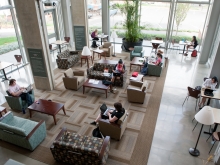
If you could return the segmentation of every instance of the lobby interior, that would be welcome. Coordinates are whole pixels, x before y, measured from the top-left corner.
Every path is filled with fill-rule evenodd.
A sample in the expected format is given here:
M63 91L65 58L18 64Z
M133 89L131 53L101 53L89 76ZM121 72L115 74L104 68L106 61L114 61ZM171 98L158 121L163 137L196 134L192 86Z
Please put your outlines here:
M187 95L187 87L189 86L193 88L203 83L203 78L217 76L220 80L220 67L219 63L220 59L220 7L220 2L217 0L210 1L204 2L210 5L209 14L207 11L207 20L204 25L202 40L199 44L197 57L183 56L181 53L184 46L180 46L178 50L168 46L161 48L168 59L168 63L165 74L164 68L162 74L166 76L164 84L157 117L149 154L141 153L142 157L147 157L147 161L140 164L155 165L165 164L170 165L197 165L201 164L208 159L209 155L208 153L213 143L211 139L206 143L208 136L202 133L198 145L200 153L200 157L194 157L189 154L188 149L195 146L201 126L199 123L193 132L192 130L196 123L191 121L199 109L195 110L195 99L189 98L186 103L182 106L183 101ZM9 3L16 12L19 29L19 33L22 37L23 47L21 49L0 55L0 61L12 62L16 62L14 58L8 58L20 53L24 60L23 64L18 71L16 67L6 69L7 75L16 79L18 84L25 86L29 84L33 84L37 91L37 98L46 98L45 95L40 96L40 92L49 91L54 94L56 93L56 85L60 85L57 81L59 77L53 75L56 72L60 72L59 76L65 71L57 68L56 59L57 52L50 53L47 45L52 41L49 35L45 34L42 30L46 30L46 25L40 26L39 18L44 20L41 16L44 9L42 2L25 0L15 0L13 1L9 0ZM59 26L64 31L59 33L59 40L66 36L72 36L70 44L71 49L75 51L74 31L72 26L84 26L88 28L87 9L85 8L86 0L79 1L77 0L57 1L60 5L56 6L56 11L62 10L62 15L57 15L58 18L63 16L63 26L60 21ZM37 77L33 75L28 55L27 48L41 48L46 56L46 69L49 76L46 80ZM38 160L17 152L12 149L5 148L0 145L0 164L5 164L9 158L24 164L42 165L47 164ZM109 25L111 20L108 12L105 12L109 5L110 1L102 0L102 32L110 36L111 32ZM0 98L0 102L4 107L6 101L4 96L8 87L8 81L2 81L0 85L1 94ZM115 50L117 55L123 54L129 57L129 53L121 51L121 39L116 39ZM131 163L117 160L110 157L106 164L116 164L123 165ZM152 54L151 50L150 41L144 41L144 45L145 54ZM210 106L220 109L219 100L212 100ZM88 33L86 36L87 45L91 46L91 41ZM213 155L218 144L217 142L212 150L211 154ZM171 6L179 1L170 1ZM203 130L209 130L209 126L204 126ZM149 126L141 125L142 128L148 129ZM169 38L164 42L168 43L173 38ZM198 2L192 0L191 4L197 4ZM153 75L146 78L154 79ZM31 10L26 10L25 7L30 7ZM27 6L23 7L21 1ZM208 164L214 164L213 160ZM85 63L82 68L86 69ZM112 37L109 41L113 42ZM22 117L22 111L19 115ZM126 67L130 66L127 63ZM66 9L65 13L63 10Z

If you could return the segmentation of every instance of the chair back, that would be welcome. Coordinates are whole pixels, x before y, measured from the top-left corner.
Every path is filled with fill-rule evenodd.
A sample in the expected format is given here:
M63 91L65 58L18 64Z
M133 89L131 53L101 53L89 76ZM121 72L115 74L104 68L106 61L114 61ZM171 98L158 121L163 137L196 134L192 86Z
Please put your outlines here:
M69 43L70 39L70 37L64 37L64 40Z
M14 55L15 58L18 63L21 63L22 56L20 55Z
M155 37L156 40L162 40L162 38L160 37Z
M103 48L109 48L111 46L111 42L105 42L104 41Z
M190 87L188 87L189 96L196 98L198 98L201 92L200 90L196 90Z
M160 44L152 43L153 48L156 49L157 49Z
M142 46L134 46L134 52L137 53L141 53L141 52L143 48Z

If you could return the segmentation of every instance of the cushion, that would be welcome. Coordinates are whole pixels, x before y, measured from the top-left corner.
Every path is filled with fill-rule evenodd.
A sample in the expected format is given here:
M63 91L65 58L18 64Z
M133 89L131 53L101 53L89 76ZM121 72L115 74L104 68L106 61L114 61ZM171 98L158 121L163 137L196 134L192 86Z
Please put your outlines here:
M103 46L103 48L109 48L111 45L111 43L109 42L105 42Z
M102 50L106 52L108 52L108 48L103 48L100 50Z
M27 132L23 129L18 127L12 126L9 125L4 123L0 122L0 129L8 131L12 133L12 132L19 135L24 136L28 135L27 134Z
M132 77L137 77L138 76L138 72L133 72L132 75Z
M69 69L67 69L64 73L65 77L70 77L74 76L73 71L70 67Z
M141 53L142 50L142 46L135 46L134 48L134 52L137 53Z
M78 84L79 84L85 80L84 77L85 76L73 76L77 78Z

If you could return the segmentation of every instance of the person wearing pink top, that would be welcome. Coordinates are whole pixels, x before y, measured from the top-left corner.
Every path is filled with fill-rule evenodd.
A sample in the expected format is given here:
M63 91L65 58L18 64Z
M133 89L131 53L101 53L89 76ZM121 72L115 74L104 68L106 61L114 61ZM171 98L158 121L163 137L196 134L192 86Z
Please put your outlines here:
M159 53L157 53L157 58L156 62L152 62L153 64L158 65L162 62L162 55Z

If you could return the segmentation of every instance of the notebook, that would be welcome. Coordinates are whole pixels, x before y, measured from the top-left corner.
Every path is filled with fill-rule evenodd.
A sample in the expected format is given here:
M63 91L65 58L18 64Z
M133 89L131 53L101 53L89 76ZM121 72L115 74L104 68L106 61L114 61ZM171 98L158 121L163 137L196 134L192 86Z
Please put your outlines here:
M30 92L32 88L31 83L23 92L23 93L27 93Z

